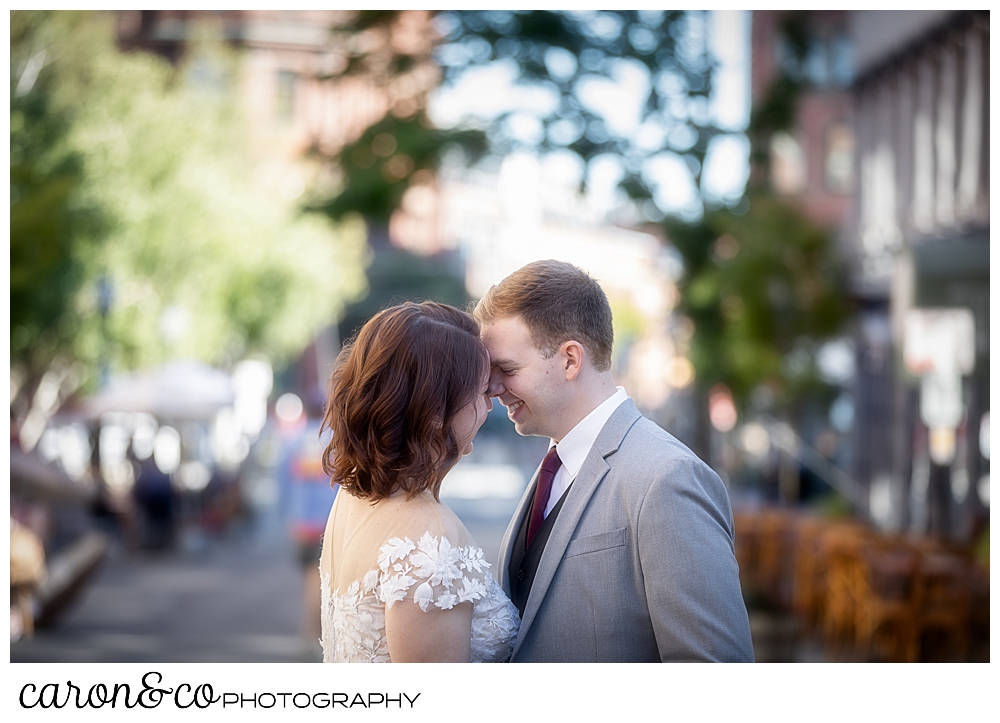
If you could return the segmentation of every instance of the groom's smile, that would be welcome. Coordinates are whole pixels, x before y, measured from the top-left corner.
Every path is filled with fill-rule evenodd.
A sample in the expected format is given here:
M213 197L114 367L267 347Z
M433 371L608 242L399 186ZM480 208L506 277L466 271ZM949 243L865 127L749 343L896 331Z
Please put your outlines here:
M525 415L523 413L519 419L518 413L526 406L522 400L509 400L505 403L502 399L499 399L500 403L504 405L507 411L508 417L516 426L522 420Z

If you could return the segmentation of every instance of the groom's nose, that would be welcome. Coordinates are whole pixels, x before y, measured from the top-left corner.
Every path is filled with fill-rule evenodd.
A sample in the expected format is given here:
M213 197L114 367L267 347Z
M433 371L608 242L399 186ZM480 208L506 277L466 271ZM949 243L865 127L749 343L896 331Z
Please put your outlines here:
M506 391L501 379L499 370L492 370L490 375L489 386L489 397L498 397Z

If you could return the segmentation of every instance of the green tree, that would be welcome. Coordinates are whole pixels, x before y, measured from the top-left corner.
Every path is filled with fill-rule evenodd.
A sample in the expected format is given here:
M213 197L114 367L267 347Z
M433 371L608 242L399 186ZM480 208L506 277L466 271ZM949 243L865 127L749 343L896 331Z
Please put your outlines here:
M239 112L237 63L222 48L206 43L193 48L186 62L177 68L150 54L118 52L109 18L101 14L15 11L11 13L12 41L11 161L12 165L11 234L11 362L23 383L19 391L28 400L39 377L54 365L75 361L80 382L93 386L103 357L117 370L149 366L176 355L224 366L248 355L259 355L279 364L306 346L318 328L335 321L345 302L363 290L364 235L360 220L347 218L337 227L324 217L305 213L257 186L243 131L246 125ZM102 316L99 289L103 279L111 292L107 313ZM166 336L160 326L165 316L185 322Z
M81 187L85 184L84 157L69 140L73 125L73 110L53 98L56 82L48 68L79 15L73 12L60 15L12 12L11 16L10 219L10 344L13 379L37 382L53 362L71 347L76 325L71 320L71 301L86 281L81 255L103 239L107 232L107 219L102 209L86 199Z
M647 160L661 153L683 157L697 184L707 146L716 132L707 113L712 63L704 44L704 14L675 11L583 11L579 12L462 10L436 13L413 11L361 11L335 29L336 45L346 53L345 63L330 78L360 76L388 92L390 113L331 158L342 180L331 197L312 206L337 219L357 211L365 217L372 239L384 238L388 222L410 185L427 181L450 152L457 152L465 166L524 147L542 153L560 151L575 154L585 166L601 157L617 157L622 165L621 189L651 212L651 185L645 173ZM514 133L517 110L507 110L490 119L467 119L454 127L436 128L428 113L428 93L440 84L456 84L470 71L495 64L511 67L518 84L532 87L549 97L549 107L534 117L540 132L531 140ZM350 308L340 331L347 335L377 309L401 300L431 298L453 304L468 300L461 279L445 259L418 259L408 252L377 243L369 274L371 297ZM594 83L615 83L628 73L646 83L638 114L642 132L637 136L618 132L586 97ZM406 269L413 277L403 282L396 269Z
M841 334L850 311L846 283L846 267L833 242L830 230L816 226L791 200L778 198L770 187L770 144L773 134L794 128L800 95L808 88L805 66L810 39L807 12L792 11L783 16L779 33L788 52L774 79L752 109L749 128L751 174L746 195L737 209L710 209L698 223L685 224L669 219L664 224L667 236L683 255L685 267L680 311L695 324L689 353L696 370L699 402L700 446L706 448L708 391L714 384L725 384L732 392L737 406L746 411L769 411L793 420L814 402L824 409L835 393L819 376L814 355L823 342Z
M381 124L341 150L334 159L343 176L341 189L324 208L335 218L351 209L363 208L366 217L384 219L393 212L413 175L437 168L448 147L462 148L471 163L487 152L499 156L522 147L541 152L568 151L587 164L602 156L615 156L622 164L621 188L634 200L650 199L652 187L644 165L657 154L676 154L685 160L697 185L708 144L717 132L709 113L712 61L704 42L704 13L675 11L492 11L464 10L439 13L434 19L437 41L402 43L392 41L405 17L404 11L362 11L336 30L349 57L337 76L362 75L389 89L395 100L391 113ZM445 86L459 81L466 72L492 64L511 65L518 83L543 91L552 101L534 117L540 131L528 140L514 131L516 110L504 111L484 124L472 119L458 128L435 129L427 116L427 78L439 72ZM640 133L624 135L607 122L605 115L588 100L588 89L601 82L617 82L628 72L641 78L645 88L639 109Z
M643 173L645 160L659 153L673 153L685 158L697 183L707 147L717 133L708 109L714 62L706 49L704 13L673 11L616 11L582 12L465 10L442 12L434 20L440 35L436 42L411 43L405 51L392 38L403 15L398 11L363 11L337 30L349 57L338 75L363 75L388 88L421 88L412 96L396 93L397 102L386 118L340 152L335 160L344 175L340 193L323 207L335 218L355 208L384 224L414 176L435 169L449 143L467 150L470 161L487 153L501 155L524 146L541 153L560 150L575 153L586 164L606 154L619 158L624 170L621 187L634 199L650 198L650 181ZM780 405L810 394L824 394L810 354L819 343L838 332L846 314L842 272L827 230L816 227L791 205L758 188L753 191L747 214L711 207L697 223L664 220L667 236L680 250L686 266L681 311L695 323L690 352L702 391L720 381L730 387L740 405L759 387L770 388ZM459 82L468 71L495 63L512 65L517 82L545 90L554 101L536 116L541 131L529 140L512 131L514 111L502 112L483 126L472 120L456 129L435 129L427 116L427 86L414 79L429 77L428 64L438 67L443 86ZM640 113L641 135L617 135L599 110L585 100L587 83L616 79L624 67L638 69L649 82ZM782 73L764 102L754 110L750 132L756 159L775 131L790 128L803 79ZM792 12L782 29L800 66L806 49L802 17Z
M667 223L667 234L684 258L685 276L681 283L682 299L679 311L695 324L689 353L701 388L706 389L720 382L730 388L739 407L744 405L755 390L765 386L779 409L789 410L803 396L823 396L825 388L815 368L814 355L820 344L839 332L847 314L844 271L833 249L828 233L808 220L793 205L766 193L749 195L749 209L742 215L726 209L710 211L699 224Z

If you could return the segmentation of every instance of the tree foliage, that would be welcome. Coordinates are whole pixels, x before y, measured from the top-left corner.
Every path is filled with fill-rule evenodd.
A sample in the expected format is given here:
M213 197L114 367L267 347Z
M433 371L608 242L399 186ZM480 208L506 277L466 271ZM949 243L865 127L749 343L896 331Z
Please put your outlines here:
M838 262L828 234L808 220L794 206L771 195L762 193L749 196L749 209L742 215L726 209L711 212L697 225L667 224L669 237L683 256L686 268L680 311L695 324L690 353L700 384L706 388L717 383L727 384L739 404L745 404L756 389L766 389L779 407L786 407L805 394L823 391L814 362L815 351L822 342L838 333L847 313L844 270Z
M696 182L709 144L717 132L708 109L714 63L705 44L704 13L675 11L511 11L463 10L438 13L433 22L440 36L408 44L394 42L405 12L364 10L339 29L348 57L338 74L375 78L397 100L386 119L336 156L345 180L342 192L326 208L336 217L354 207L383 222L397 205L413 175L434 168L458 129L435 129L426 114L429 86L414 79L431 77L427 68L436 62L443 87L459 84L470 72L493 65L506 66L518 83L542 90L551 102L535 110L538 132L527 135L517 132L516 116L524 110L507 109L488 119L469 118L459 125L476 152L502 155L524 147L539 154L568 150L587 164L603 156L617 157L624 171L620 186L634 199L650 198L651 185L644 165L657 154L675 154L685 159ZM744 213L723 209L709 210L697 224L665 220L666 234L682 253L686 267L681 311L695 323L690 352L702 387L721 382L732 388L738 403L745 404L755 389L768 388L784 403L821 389L811 355L818 343L838 332L846 314L841 270L828 233L813 224L791 205L758 188ZM750 132L755 152L765 153L770 134L791 127L803 79L786 72L754 112ZM587 94L594 84L620 81L628 71L647 79L635 132L621 134ZM794 61L801 63L806 47L801 16L792 13L783 27ZM474 146L476 130L485 135L486 145ZM399 88L422 88L408 98ZM392 173L391 164L411 172ZM401 154L409 160L401 165L394 154Z
M99 361L106 357L117 370L153 365L174 355L224 365L254 353L279 362L306 346L317 328L334 321L344 302L362 290L363 231L359 220L333 227L327 219L305 214L255 183L253 161L246 155L235 62L221 49L203 44L177 69L152 54L118 52L109 19L101 14L15 11L11 13L11 175L11 363L29 381L60 360L77 360L92 381ZM165 309L189 323L171 336L161 330ZM103 279L112 293L103 316L99 290Z
M665 222L666 233L684 257L685 268L680 311L695 324L689 352L703 391L720 382L730 388L740 407L768 407L785 415L806 401L829 401L832 389L822 381L814 362L820 344L841 333L849 312L845 270L829 231L816 225L789 199L778 198L769 186L770 140L775 133L793 130L802 92L809 86L804 68L810 40L807 27L808 13L795 11L784 14L779 30L785 52L779 72L752 109L747 134L751 143L751 175L748 192L739 208L711 210L699 223L687 225L671 220Z
M336 220L356 213L376 223L387 224L393 211L399 207L403 195L412 182L432 173L437 167L443 150L447 147L457 145L463 148L470 157L480 157L487 149L484 135L474 130L448 132L433 128L423 115L400 119L391 114L366 130L358 140L346 145L338 156L338 166L346 181L340 193L329 202L317 204L316 209L324 211Z
M336 218L353 204L364 204L367 213L384 220L393 210L413 173L437 167L443 149L454 144L469 151L472 160L487 150L498 156L526 146L536 152L569 151L586 164L608 154L620 160L622 167L621 188L633 199L649 199L653 193L645 164L658 154L675 154L685 159L697 185L709 142L717 132L710 118L709 99L713 63L704 42L704 14L678 11L496 11L463 10L442 12L433 19L438 36L419 35L422 41L396 42L408 11L362 11L337 29L349 54L339 76L362 75L389 89L395 105L382 127L338 152L336 159L344 178L342 193L326 208ZM455 84L469 71L491 65L508 66L519 84L531 86L549 97L548 109L536 112L537 133L528 139L517 131L518 109L507 109L490 119L467 119L459 128L435 129L426 116L429 68L439 68L443 85ZM618 83L629 75L640 78L643 88L636 126L627 131L615 126L592 101L590 92L600 83ZM383 175L375 139L384 133L395 134L399 154L410 158L409 171L397 161L397 172Z
M715 131L710 121L707 107L713 63L704 42L702 14L679 11L639 11L559 12L533 10L520 12L494 11L462 11L443 14L444 39L437 56L444 69L444 82L453 82L471 68L497 62L515 65L519 82L538 84L553 93L558 101L539 118L545 133L532 145L544 152L568 148L586 161L607 153L622 158L629 181L645 186L640 167L644 158L661 151L672 151L701 160ZM618 134L600 111L587 101L585 85L598 79L616 80L624 64L643 70L648 83L638 119L651 131L648 141ZM491 136L509 147L521 143L509 130L510 111L498 115L489 128Z
M72 144L70 137L73 125L72 108L54 98L55 83L52 72L45 72L44 64L51 63L55 46L78 16L74 14L46 17L41 14L12 12L11 17L11 59L10 174L11 191L10 224L10 338L12 362L19 361L27 372L39 375L59 352L72 344L73 329L69 319L72 297L79 292L86 279L79 254L106 236L106 213L87 199L80 188L85 183L84 157Z

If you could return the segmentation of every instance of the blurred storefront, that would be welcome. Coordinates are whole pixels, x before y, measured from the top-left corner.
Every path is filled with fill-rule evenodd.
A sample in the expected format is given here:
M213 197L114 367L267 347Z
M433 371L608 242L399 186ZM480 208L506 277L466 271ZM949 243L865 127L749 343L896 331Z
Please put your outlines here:
M748 134L754 147L748 189L788 202L830 240L837 258L848 254L847 230L853 211L853 195L857 182L854 159L856 151L855 102L851 89L855 74L849 10L754 10L751 18L751 121ZM853 437L858 415L871 413L855 393L857 384L855 350L850 328L865 323L855 318L834 338L825 340L812 351L820 380L829 387L835 398L830 404L816 404L811 413L783 424L766 416L739 427L739 446L751 467L764 477L777 476L768 496L782 502L813 504L833 498L863 517L868 511L867 488L852 470L857 453ZM722 416L712 424L717 429L732 429L736 424L736 410L724 395L712 395L715 410Z
M93 396L62 408L50 421L37 446L37 458L67 482L86 490L96 524L131 550L146 549L170 550L178 545L194 550L203 547L205 535L221 530L242 513L245 500L240 478L243 464L266 422L267 400L273 382L270 366L259 360L245 360L235 365L232 374L192 361L177 360L146 371L112 377L106 387Z
M882 529L942 535L973 542L988 522L989 490L989 232L988 13L968 11L757 11L753 12L752 91L756 113L771 136L757 138L762 153L754 167L758 182L794 203L816 223L831 230L849 266L849 293L854 312L849 334L840 346L855 356L838 382L843 393L830 410L831 427L845 434L845 469L864 497L852 505Z
M846 228L852 266L852 290L861 303L857 349L856 476L870 488L872 517L888 530L929 532L966 542L975 538L989 519L989 115L989 14L982 11L854 11L850 23L858 74L854 84L858 146L855 211Z
M829 409L829 423L841 441L827 450L805 429L768 419L742 427L741 447L764 456L776 446L799 465L779 471L779 488L787 481L797 494L779 494L780 505L740 505L734 496L736 548L758 661L821 660L886 661L980 661L989 659L989 15L984 11L755 11L753 15L753 97L756 111L770 114L787 102L788 118L749 130L757 134L756 183L794 203L814 222L831 230L848 265L848 293L853 311L846 335L817 357L818 365L842 370L830 376L840 395ZM807 471L821 479L824 493L834 490L849 504L837 508L811 504L803 493Z

